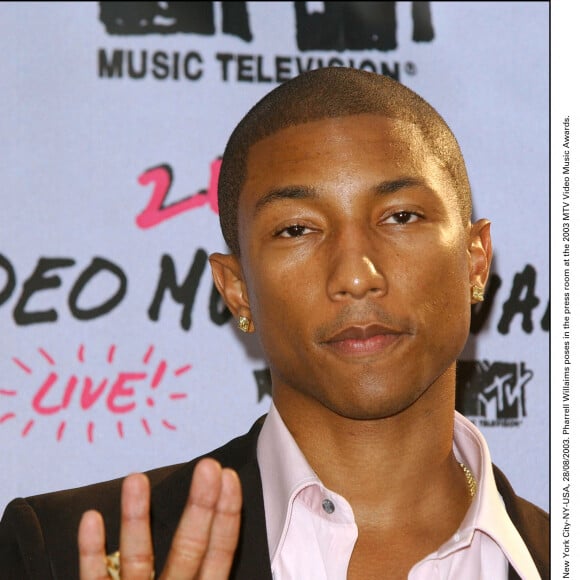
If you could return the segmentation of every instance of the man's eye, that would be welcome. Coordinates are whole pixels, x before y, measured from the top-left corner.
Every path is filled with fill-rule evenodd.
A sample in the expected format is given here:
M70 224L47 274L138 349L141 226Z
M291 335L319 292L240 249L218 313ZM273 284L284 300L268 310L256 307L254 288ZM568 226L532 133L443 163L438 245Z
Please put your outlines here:
M402 225L410 223L416 222L419 218L418 214L411 212L405 211L401 211L393 214L388 217L385 221L388 223L394 223L398 225Z
M280 237L284 237L288 238L299 237L303 235L307 232L308 228L305 226L296 224L291 226L286 227L279 231L276 235Z

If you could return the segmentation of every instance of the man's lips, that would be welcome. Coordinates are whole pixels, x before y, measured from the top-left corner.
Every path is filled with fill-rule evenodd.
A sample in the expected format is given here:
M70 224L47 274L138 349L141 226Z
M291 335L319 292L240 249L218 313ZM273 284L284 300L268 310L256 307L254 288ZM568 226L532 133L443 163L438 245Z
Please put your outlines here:
M379 324L371 324L367 325L358 325L345 328L324 341L324 345L341 354L346 355L368 355L378 353L397 341L404 333Z

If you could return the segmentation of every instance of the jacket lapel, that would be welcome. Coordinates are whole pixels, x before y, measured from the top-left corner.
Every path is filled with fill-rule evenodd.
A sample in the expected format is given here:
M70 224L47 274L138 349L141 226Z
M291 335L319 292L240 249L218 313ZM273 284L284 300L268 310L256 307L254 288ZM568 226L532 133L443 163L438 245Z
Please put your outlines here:
M246 580L250 579L263 580L272 580L271 569L267 538L265 515L263 500L262 488L257 459L242 467L238 472L241 480L243 493L243 504L240 542L235 559L231 578L237 580Z
M258 437L264 418L258 420L247 434L232 441L207 455L219 461L222 466L234 468L241 479L243 498L242 518L238 548L236 552L230 578L234 580L271 580L271 573L261 481L256 453ZM198 459L191 462L177 466L173 472L152 487L151 498L151 510L156 575L160 575L170 549L172 537L180 519L187 497L194 467Z
M550 579L550 541L549 518L548 514L536 506L516 495L505 475L494 464L493 468L496 485L499 492L502 497L507 512L526 545L542 579ZM510 580L519 576L513 571L514 576L509 576Z

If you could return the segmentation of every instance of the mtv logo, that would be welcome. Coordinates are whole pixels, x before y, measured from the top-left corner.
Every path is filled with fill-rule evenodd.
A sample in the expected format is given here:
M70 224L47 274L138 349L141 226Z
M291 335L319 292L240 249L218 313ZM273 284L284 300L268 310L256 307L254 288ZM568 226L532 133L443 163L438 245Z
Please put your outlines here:
M332 50L341 52L345 50L372 50L389 51L397 48L397 25L396 2L365 2L361 1L341 2L295 2L296 26L296 35L298 47L301 51ZM436 34L433 27L429 1L411 2L411 15L413 27L413 42L431 42ZM311 9L311 5L320 5L315 9Z
M206 35L216 35L216 27L214 11L214 4L221 5L222 21L222 33L236 36L246 41L252 40L252 36L246 2L212 2L208 1L188 2L141 2L104 1L99 2L100 10L99 19L103 23L108 34L115 35L173 34L180 33L188 33Z
M476 417L490 421L514 419L521 419L527 415L526 408L526 386L533 376L533 372L525 367L525 362L518 363L479 361L458 361L457 370L457 393L456 407L458 411L469 417Z

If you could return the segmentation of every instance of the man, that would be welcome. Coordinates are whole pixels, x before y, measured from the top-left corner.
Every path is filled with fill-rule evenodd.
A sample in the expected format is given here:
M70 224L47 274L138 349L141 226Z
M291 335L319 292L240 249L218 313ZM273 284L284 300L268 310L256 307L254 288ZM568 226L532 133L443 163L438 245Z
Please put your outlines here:
M471 221L470 187L460 149L445 122L424 100L391 79L350 69L334 68L309 72L275 89L250 111L232 134L224 155L219 184L220 222L231 253L211 255L214 282L243 331L258 333L272 376L273 409L251 431L201 460L130 477L120 481L16 501L7 508L0 530L0 575L4 578L71 578L77 573L76 530L83 511L78 537L82 580L105 579L116 558L104 556L119 549L123 580L151 577L153 569L163 578L314 579L548 578L548 514L516 496L501 472L492 466L485 440L474 426L454 412L455 364L468 336L471 304L482 300L492 255L489 220Z

